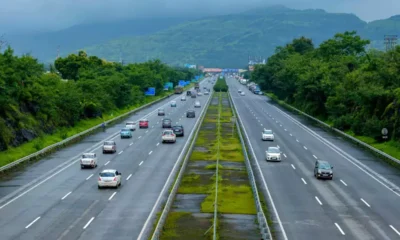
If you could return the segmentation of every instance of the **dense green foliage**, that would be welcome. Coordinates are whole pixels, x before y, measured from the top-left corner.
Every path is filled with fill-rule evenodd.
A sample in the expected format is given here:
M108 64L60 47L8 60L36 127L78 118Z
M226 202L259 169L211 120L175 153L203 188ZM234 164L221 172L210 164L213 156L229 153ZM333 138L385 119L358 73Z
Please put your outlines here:
M73 54L65 58L56 59L55 66L62 78L56 73L54 67L51 68L53 72L45 73L41 64L35 59L29 56L16 57L12 49L8 47L0 56L0 151L5 150L10 147L19 145L45 133L52 133L61 127L72 127L82 119L102 117L103 113L113 110L122 109L145 102L144 91L149 87L156 87L156 94L163 94L164 83L170 81L175 84L182 79L192 79L196 73L194 70L171 68L157 60L138 64L132 64L125 66L115 63L107 62L94 56L88 57L85 52L81 52L77 55Z
M384 40L380 25L387 26L383 34L396 34L400 29L400 19L395 18L367 23L352 14L346 14L328 13L322 10L295 10L282 7L271 7L235 14L210 17L183 23L153 34L134 37L121 38L85 48L88 53L115 61L119 60L119 48L123 53L124 58L130 61L145 61L149 58L157 58L171 64L177 64L192 63L212 67L240 68L247 64L248 55L268 57L273 54L276 47L286 44L298 36L306 36L312 39L314 43L318 45L338 32L351 31L355 30L363 36L374 41L374 46L383 47L378 40Z
M280 99L310 114L332 123L334 127L344 130L350 130L356 135L372 137L379 141L381 140L381 129L384 127L388 128L391 139L396 140L400 139L399 113L400 107L400 79L399 75L400 63L400 47L388 52L366 51L365 47L370 42L361 38L354 32L337 33L333 38L323 42L319 48L314 48L312 41L306 38L295 39L291 44L277 48L276 53L269 58L266 65L257 65L252 75L252 79L260 84L265 91L274 93Z
M226 79L223 77L218 77L218 78L213 88L214 91L217 92L227 92L228 90L228 85L226 83Z

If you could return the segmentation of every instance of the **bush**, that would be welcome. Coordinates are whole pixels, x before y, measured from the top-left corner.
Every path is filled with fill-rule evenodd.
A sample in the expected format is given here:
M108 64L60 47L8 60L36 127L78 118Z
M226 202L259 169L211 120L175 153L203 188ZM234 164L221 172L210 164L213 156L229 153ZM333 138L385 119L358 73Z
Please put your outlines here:
M227 86L226 81L224 77L219 77L216 83L213 88L215 92L227 92L228 90L228 84Z

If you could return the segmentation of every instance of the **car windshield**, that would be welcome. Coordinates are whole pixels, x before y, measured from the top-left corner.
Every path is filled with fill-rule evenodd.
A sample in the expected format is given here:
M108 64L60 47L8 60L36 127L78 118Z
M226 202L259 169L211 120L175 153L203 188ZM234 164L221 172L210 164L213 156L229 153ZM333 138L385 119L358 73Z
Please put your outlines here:
M83 153L82 158L92 158L95 156L92 154L84 154Z
M105 142L104 145L114 145L114 143L112 142Z
M147 122L147 120L140 120L140 122Z
M273 153L279 153L280 152L278 148L272 147L268 149L268 152Z
M104 177L115 177L115 174L111 172L103 172L99 174L101 175L99 176Z
M127 122L126 125L134 125L136 123L132 122Z
M264 134L272 134L272 131L270 130L264 130Z
M164 112L164 110L162 109L157 110L160 112Z
M331 167L329 163L326 163L320 162L320 167L318 168L323 169L327 170L332 168Z
M177 130L184 128L181 126L174 126L173 129L179 129Z
M170 131L164 131L164 133L162 134L166 135L170 135L174 132Z
M129 129L122 129L121 132L125 132L130 131Z

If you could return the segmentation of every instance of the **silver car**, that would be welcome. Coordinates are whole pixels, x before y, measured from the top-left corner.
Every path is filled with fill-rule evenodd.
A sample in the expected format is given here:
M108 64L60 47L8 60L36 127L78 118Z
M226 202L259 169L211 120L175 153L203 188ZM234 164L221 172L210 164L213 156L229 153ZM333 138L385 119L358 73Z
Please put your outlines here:
M274 132L273 134L272 130L270 130L264 129L262 133L262 140L264 141L271 140L269 141L274 141Z
M98 183L98 187L99 189L105 187L113 187L117 188L122 185L121 184L122 180L121 173L116 170L112 169L106 169L99 173Z
M105 141L103 145L103 153L110 152L115 153L117 150L115 141Z
M277 147L268 147L267 151L266 152L266 161L281 161L281 152L279 148Z
M200 101L196 101L194 105L195 108L200 108L201 106Z

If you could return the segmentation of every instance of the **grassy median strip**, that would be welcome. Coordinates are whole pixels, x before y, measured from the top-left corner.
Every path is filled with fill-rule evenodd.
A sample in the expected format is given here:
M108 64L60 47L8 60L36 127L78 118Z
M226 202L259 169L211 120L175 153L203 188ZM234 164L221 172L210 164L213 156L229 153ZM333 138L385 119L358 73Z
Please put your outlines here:
M163 229L160 239L212 239L213 233L212 229L215 197L215 185L216 161L219 156L218 201L218 239L259 239L260 237L256 220L256 207L249 182L241 146L236 127L232 120L233 116L227 93L214 93L200 130L195 146L177 193L174 202ZM220 121L220 128L218 128L218 114L221 110ZM219 154L217 150L218 142L220 147Z

